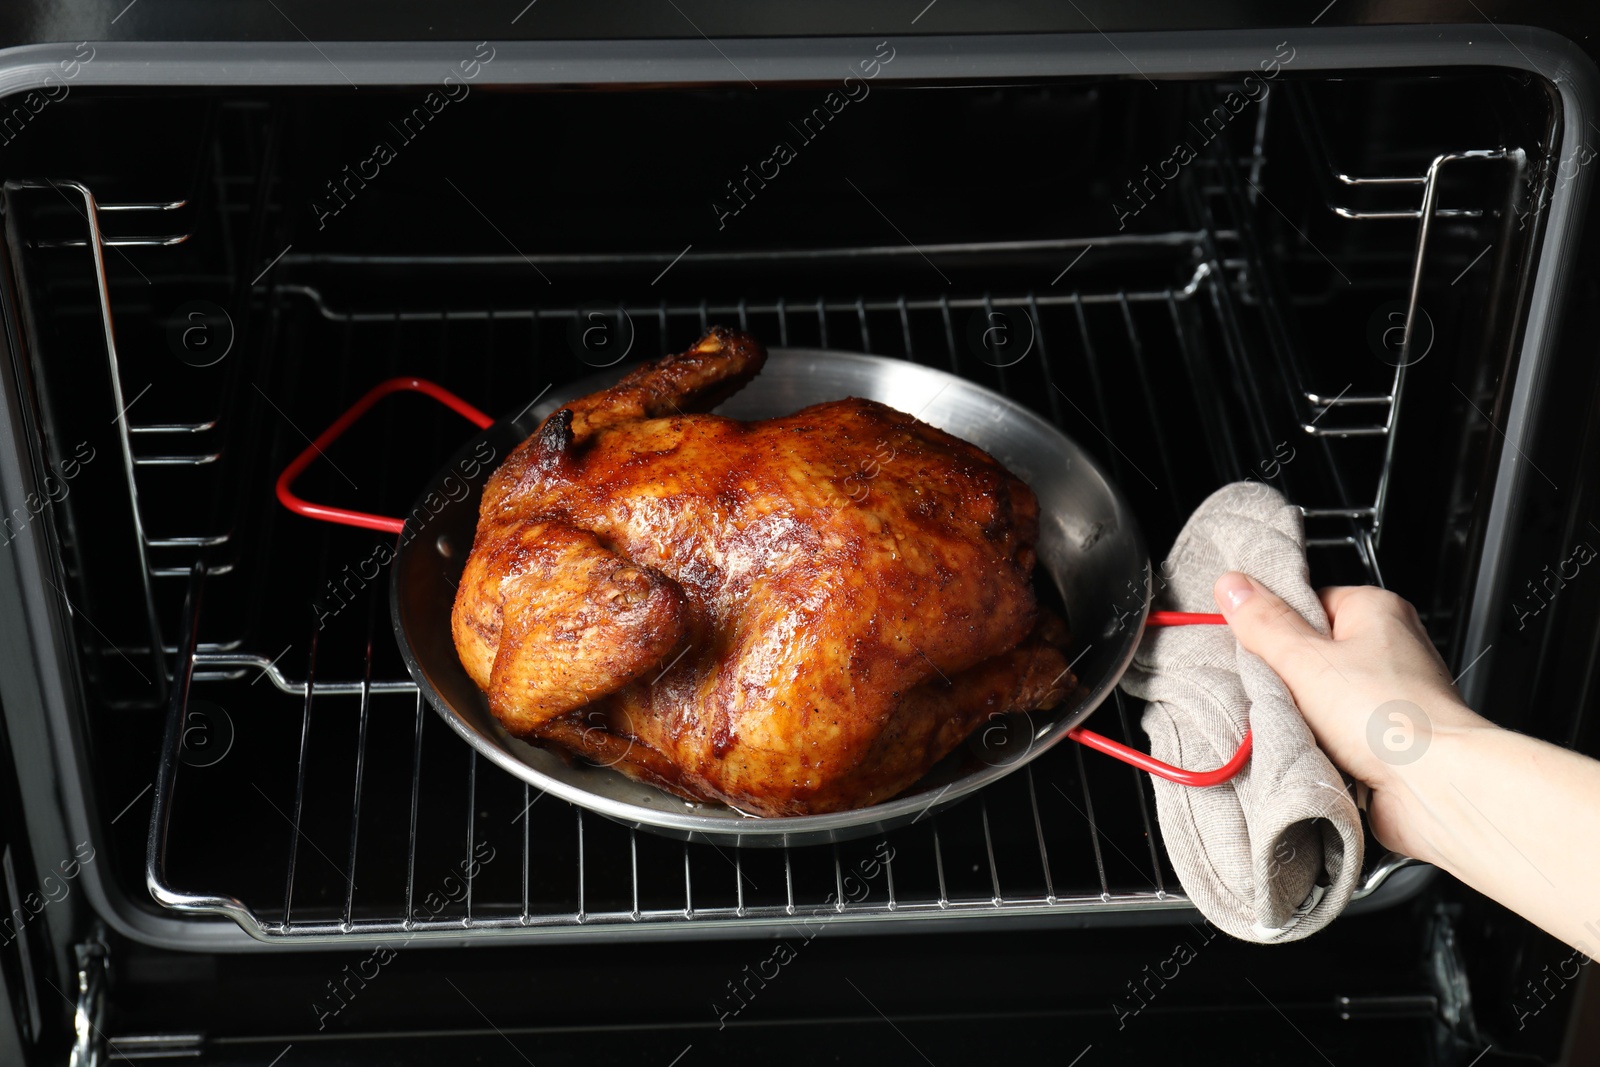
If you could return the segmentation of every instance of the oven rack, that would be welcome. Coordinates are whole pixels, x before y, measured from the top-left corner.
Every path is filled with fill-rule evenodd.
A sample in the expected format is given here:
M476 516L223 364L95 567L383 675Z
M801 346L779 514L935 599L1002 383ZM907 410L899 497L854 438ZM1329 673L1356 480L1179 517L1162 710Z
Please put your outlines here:
M556 800L534 813L544 795L524 782L499 790L500 812L486 796L488 779L511 779L467 749L465 778L455 782L467 813L457 862L438 886L457 885L448 916L418 876L418 812L430 732L448 745L456 743L411 682L373 680L370 657L360 681L291 681L255 658L196 652L206 578L204 564L195 565L186 602L188 635L169 713L155 790L145 882L158 903L183 913L227 916L261 941L337 942L366 940L578 936L578 930L626 930L635 935L700 936L708 929L815 929L826 923L944 922L1188 909L1161 850L1147 781L1134 769L1106 762L1093 774L1079 746L1063 745L1013 774L1009 791L992 786L955 812L943 811L879 839L825 847L743 850L654 838ZM276 689L302 698L301 741L292 798L260 795L288 825L283 906L272 913L230 894L194 892L175 887L167 866L180 773L201 664L246 666L270 676ZM402 886L391 886L398 907L387 914L358 902L357 865L360 854L367 737L380 695L401 698L387 714L411 730L408 848ZM318 697L357 698L360 743L353 756L354 799L345 852L306 833L307 759ZM567 873L569 904L563 911L547 907L531 887L556 837L565 837L576 866ZM320 862L342 867L343 889L296 918L296 865ZM511 894L489 899L474 883L504 847L504 829L486 851L483 827L493 816L508 829L515 856ZM681 899L662 906L659 876L653 907L645 890L642 851L681 865ZM603 835L627 850L622 879L606 886L586 844ZM1389 853L1369 863L1354 899L1364 899L1409 860ZM1002 828L1019 826L1035 851L1030 864L998 849ZM1137 702L1116 693L1111 735L1126 741ZM750 871L763 861L766 873L781 871L781 890L770 882L762 900ZM920 881L936 893L907 892L912 855L924 861ZM981 839L966 838L951 824L964 812L981 830ZM1107 820L1104 813L1119 800L1107 785L1121 778L1123 818ZM969 858L972 874L957 888L952 868ZM1082 819L1082 826L1059 826L1064 810ZM1129 870L1146 886L1129 886Z
M741 851L668 841L543 797L460 744L403 673L377 663L388 636L385 582L365 590L366 631L343 631L343 671L332 674L315 666L338 655L333 638L303 631L228 650L204 643L206 591L227 580L199 562L192 573L152 815L146 883L159 903L182 913L227 916L259 940L294 942L389 938L679 936L835 922L866 929L894 923L1129 917L1188 909L1160 843L1149 784L1139 772L1062 745L968 801L876 840L828 847ZM1148 420L1157 450L1169 456L1179 437L1155 414L1171 408L1174 380L1195 391L1184 428L1199 432L1222 405L1211 363L1238 370L1251 360L1220 262L1191 240L1182 271L1169 288L1123 291L623 303L644 351L679 348L712 321L734 322L792 344L823 343L938 364L968 377L979 372L1085 439L1117 408ZM309 282L287 278L272 283L274 314L296 325L295 344L350 350L428 326L439 327L433 368L448 365L450 330L495 329L530 346L534 330L557 332L578 315L573 307L346 307ZM1042 358L1008 368L975 366L956 329L964 314L987 309L1027 312ZM219 708L231 715L233 731L259 754L247 783L185 760L185 732ZM1309 509L1315 567L1371 579L1363 541L1347 508ZM1262 426L1241 426L1194 453L1206 473L1184 486L1195 501L1216 484L1245 474ZM425 901L486 842L511 861L471 880L451 911L435 915ZM1139 703L1118 693L1095 721L1108 735L1136 744ZM1175 525L1193 502L1145 487L1150 514ZM1401 861L1374 850L1361 894L1371 893ZM1101 441L1103 457L1130 491L1139 481L1132 461ZM303 675L286 669L277 650L287 641L311 649ZM894 850L876 880L858 877L878 848ZM1051 385L1069 367L1081 371L1076 400ZM474 367L481 397L502 368ZM522 369L527 397L544 384L537 366ZM510 347L502 337L481 357L487 365ZM226 829L242 819L256 829L245 841ZM314 538L361 536L316 526ZM862 899L842 899L851 883L867 887ZM1108 406L1108 376L1125 390ZM1040 388L1022 374L1029 369L1050 379ZM284 431L280 452L303 447Z
M1438 219L1482 219L1487 211L1478 207L1442 207L1441 189L1444 172L1465 165L1501 164L1506 168L1508 184L1514 185L1527 161L1523 150L1500 147L1442 152L1434 156L1422 174L1352 176L1343 172L1335 163L1314 107L1306 106L1302 112L1310 118L1299 128L1314 142L1321 166L1313 169L1324 184L1328 209L1340 220L1418 220L1416 244L1409 275L1401 345L1391 385L1386 393L1328 398L1307 391L1306 398L1320 414L1338 403L1377 407L1382 420L1354 430L1305 424L1303 430L1314 436L1374 436L1384 438L1384 459L1371 506L1362 510L1370 517L1370 529L1363 534L1369 557L1376 561L1382 537L1391 484L1390 478L1406 382L1412 358L1430 243ZM1378 210L1352 207L1343 204L1330 186L1344 190L1368 188L1416 190L1418 197L1417 207Z
M132 506L131 542L139 564L141 640L91 645L88 652L103 659L136 657L152 665L153 692L158 703L166 698L175 646L164 641L158 590L163 579L187 577L195 553L228 544L232 533L161 536L148 531L140 501L143 476L151 469L207 468L223 459L226 430L219 409L192 419L169 421L141 419L134 409L151 385L131 385L125 376L115 321L109 260L111 252L146 284L152 283L123 249L164 250L187 244L195 235L197 202L191 197L145 202L101 202L87 184L75 179L9 179L2 184L8 213L31 220L64 209L84 226L83 237L30 235L24 238L26 246L42 255L60 256L63 250L87 254L91 269L89 300L105 353L110 393L116 409L110 443ZM17 196L40 195L49 207L36 213L17 211ZM108 696L107 705L120 708L147 706L145 697Z
M1319 445L1367 438L1381 442L1382 456L1370 495L1361 495L1339 482L1340 505L1332 508L1301 508L1306 515L1347 517L1357 525L1351 542L1378 583L1383 585L1379 554L1390 497L1391 477L1409 369L1413 365L1412 348L1437 220L1493 220L1527 167L1526 153L1518 147L1454 148L1436 152L1419 173L1351 174L1338 163L1316 102L1299 85L1282 84L1294 130L1309 159L1310 173L1327 212L1337 220L1363 225L1416 221L1417 235L1407 274L1400 351L1394 354L1394 371L1384 389L1357 391L1329 380L1317 384L1298 345L1289 340L1291 332L1281 300L1274 292L1269 264L1260 247L1259 228L1248 223L1252 213L1283 213L1263 189L1269 116L1275 109L1275 93L1261 99L1249 154L1231 159L1215 151L1201 161L1209 178L1194 199L1194 213L1203 223L1202 233L1217 233L1224 222L1236 219L1241 258L1223 264L1259 281L1259 303L1268 328L1265 338L1274 358L1290 370L1296 393L1310 413L1299 429ZM1475 202L1445 207L1441 202L1445 171L1496 164L1505 170L1505 185L1474 186ZM1388 197L1392 203L1378 208L1350 203L1347 197L1365 193ZM1317 424L1335 412L1353 414L1353 419ZM1315 250L1309 238L1284 214L1299 240ZM1414 206L1404 200L1414 194Z

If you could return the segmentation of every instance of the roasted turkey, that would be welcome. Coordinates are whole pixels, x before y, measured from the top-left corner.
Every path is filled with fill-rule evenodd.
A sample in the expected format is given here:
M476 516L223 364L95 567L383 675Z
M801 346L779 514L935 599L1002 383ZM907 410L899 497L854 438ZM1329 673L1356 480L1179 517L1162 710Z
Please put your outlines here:
M1064 625L1039 611L1032 586L1039 508L1031 490L982 450L882 404L854 398L819 404L782 417L748 423L706 413L760 372L766 351L750 336L718 328L687 351L643 365L612 387L573 401L549 417L490 477L452 614L455 648L500 723L515 736L561 748L688 798L722 802L751 815L776 816L831 812L879 803L908 788L982 723L1000 714L1052 707L1074 683L1063 655Z

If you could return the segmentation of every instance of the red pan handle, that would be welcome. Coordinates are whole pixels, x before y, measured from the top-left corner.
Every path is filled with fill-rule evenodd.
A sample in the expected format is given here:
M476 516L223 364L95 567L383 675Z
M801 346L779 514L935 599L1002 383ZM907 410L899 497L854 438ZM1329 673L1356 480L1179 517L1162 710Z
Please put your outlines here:
M1209 613L1166 611L1151 611L1146 621L1146 627L1160 627L1205 624L1226 625L1226 620L1223 615L1216 613Z
M341 436L382 398L398 391L412 391L431 397L484 430L496 421L459 397L435 383L415 377L397 377L385 381L372 388L320 434L282 472L275 483L278 500L290 510L312 519L399 534L403 529L405 520L305 501L291 490L293 483L325 449Z
M1240 773L1248 763L1253 744L1252 733L1247 729L1237 751L1225 764L1211 771L1190 771L1170 765L1147 754L1081 727L1069 731L1067 736L1073 740L1154 775L1185 786L1204 787L1224 783ZM1151 611L1147 619L1146 626L1214 625L1227 624L1222 614L1164 611Z
M1242 771L1247 764L1252 750L1252 733L1247 729L1237 751L1224 765L1212 771L1191 771L1176 767L1082 727L1076 727L1066 734L1071 739L1159 777L1186 786L1201 787L1217 785L1226 782Z

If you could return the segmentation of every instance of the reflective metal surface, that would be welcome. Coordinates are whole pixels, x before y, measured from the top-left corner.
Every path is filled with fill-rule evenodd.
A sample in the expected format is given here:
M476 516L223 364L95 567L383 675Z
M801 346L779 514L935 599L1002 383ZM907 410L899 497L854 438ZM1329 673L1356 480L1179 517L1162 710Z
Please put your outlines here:
M1068 654L1080 683L1055 710L1000 718L978 728L971 739L904 794L874 807L833 814L765 819L747 817L723 805L684 801L649 785L513 738L492 718L483 694L461 668L449 629L450 606L474 534L480 490L496 463L568 399L604 387L630 368L618 368L575 384L511 420L498 423L467 444L456 458L466 459L488 441L496 461L482 466L465 497L445 484L463 478L459 462L447 463L423 494L435 506L413 508L392 569L392 615L403 656L413 677L444 720L484 757L539 788L630 826L689 840L736 846L817 844L882 833L950 805L1023 765L1060 742L1110 694L1132 657L1148 605L1148 559L1137 524L1126 502L1089 455L1054 427L1017 403L950 374L898 360L821 350L775 349L760 376L716 411L733 418L756 419L782 415L815 403L855 396L884 402L983 448L1031 486L1041 502L1040 567L1058 591L1074 636Z

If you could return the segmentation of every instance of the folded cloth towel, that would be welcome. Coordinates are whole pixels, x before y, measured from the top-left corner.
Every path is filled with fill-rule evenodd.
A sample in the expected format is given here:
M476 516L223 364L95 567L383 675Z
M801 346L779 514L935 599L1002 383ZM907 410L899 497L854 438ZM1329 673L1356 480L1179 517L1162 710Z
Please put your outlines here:
M1302 939L1333 920L1349 901L1362 865L1363 839L1358 811L1342 778L1318 746L1281 680L1261 659L1239 647L1227 626L1194 625L1149 629L1121 685L1148 705L1142 720L1154 757L1189 770L1218 767L1234 753L1248 727L1253 733L1253 752L1246 770L1227 783L1202 789L1154 779L1160 829L1183 889L1206 917L1225 932L1249 941L1273 943ZM1325 611L1309 584L1302 516L1277 491L1261 483L1239 482L1216 491L1189 519L1156 581L1155 606L1167 610L1214 612L1213 583L1225 571L1241 571L1263 584L1325 634L1329 630Z

